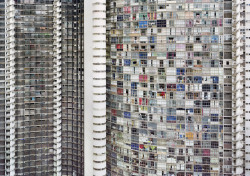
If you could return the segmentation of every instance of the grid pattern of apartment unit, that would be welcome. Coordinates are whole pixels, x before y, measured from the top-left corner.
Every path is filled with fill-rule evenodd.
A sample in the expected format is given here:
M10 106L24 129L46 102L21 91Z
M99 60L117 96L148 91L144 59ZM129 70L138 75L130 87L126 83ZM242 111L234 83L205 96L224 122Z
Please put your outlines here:
M7 100L9 104L6 109L10 112L6 114L7 127L6 132L6 150L8 163L6 167L6 174L15 175L54 174L53 147L53 58L53 1L10 1L6 2L7 34L7 44L6 81Z
M132 175L203 176L232 175L232 70L231 66L232 62L232 1L220 0L109 0L109 7L108 26L110 51L107 61L107 91L108 95L107 110L107 133L108 147L107 169L108 175Z
M5 84L0 81L1 91L0 97L1 107L0 118L5 116L0 125L1 129L0 134L5 140L1 141L0 147L0 175L102 175L106 175L106 66L106 0L100 0L86 1L72 0L11 0L5 1L0 0L0 19L6 27L0 25L0 49L5 50L6 55L4 61L4 53L0 52L0 78L5 80ZM84 26L84 21L88 21L88 26ZM7 36L4 41L4 31ZM2 13L6 18L1 17ZM6 105L4 100L6 95Z
M7 33L6 46L6 99L7 104L6 121L6 166L5 175L11 175L83 175L84 170L83 125L83 25L83 2L79 2L52 0L21 0L15 1L11 0L5 3L6 9L6 35Z
M0 2L0 37L1 35L0 44L0 175L4 175L5 173L5 14L5 7L4 0L3 0L1 1Z
M84 49L83 40L83 34L84 2L82 1L76 1L72 4L72 0L66 0L61 2L62 18L62 22L60 28L62 35L61 43L62 53L62 98L62 166L62 175L72 175L72 173L76 175L84 175L84 113L83 99L84 97L84 66L83 53Z
M247 19L245 8L245 0L239 0L241 1L235 0L237 1L232 1L233 18L232 20L233 24L232 28L233 34L233 64L232 70L233 75L232 79L233 83L233 104L232 102L233 110L233 122L232 120L233 128L233 150L234 148L233 155L234 160L233 165L234 166L233 173L236 175L249 175L249 162L247 157L249 157L247 148L249 149L247 144L249 140L248 141L248 136L247 132L249 132L248 126L249 124L249 118L247 114L248 112L248 89L249 85L248 76L249 78L248 71L243 67L247 66L247 59L248 55L247 52L247 47L248 41L247 43L248 36L245 37L245 29L247 29Z
M237 66L241 68L239 73L241 78L242 79L238 79L241 84L240 90L236 85L235 89L241 93L235 94L235 98L238 98L240 101L240 108L241 116L240 121L236 119L235 124L237 130L237 125L241 127L242 129L237 131L241 132L242 137L235 135L236 141L235 150L236 148L236 155L239 154L236 158L235 164L236 170L236 174L250 175L250 135L250 103L249 95L250 87L250 72L249 68L250 64L250 37L249 39L250 33L250 20L249 22L250 14L250 5L249 1L242 0L240 1L234 1L233 7L235 15L235 18L239 21L238 26L239 29L237 31L237 26L235 26L235 32L234 36L239 36L236 41L241 41L237 48L239 48L240 54L236 55L235 59ZM238 70L235 70L236 75ZM235 42L236 46L238 43ZM237 107L237 104L234 106Z

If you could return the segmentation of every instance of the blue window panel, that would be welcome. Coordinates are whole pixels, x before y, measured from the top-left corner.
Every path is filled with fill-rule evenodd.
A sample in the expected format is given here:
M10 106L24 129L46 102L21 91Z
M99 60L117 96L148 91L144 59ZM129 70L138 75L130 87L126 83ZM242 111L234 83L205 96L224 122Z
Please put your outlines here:
M147 59L147 52L140 52L139 54L139 58L142 59Z
M191 108L189 108L185 110L189 113L193 113L195 111Z
M202 83L202 77L200 76L194 76L194 83Z
M147 28L147 21L139 21L139 28Z
M167 116L167 121L176 121L176 116Z
M185 69L183 68L177 68L176 71L177 73L175 74L180 75L185 75Z
M123 15L118 15L117 17L117 21L123 21Z
M150 37L149 38L150 43L156 43L156 37L152 36Z
M194 165L194 172L202 172L202 166L200 165Z
M183 84L177 84L177 91L185 91L185 85Z
M204 132L210 132L210 125L202 125L202 128Z
M219 77L215 76L211 76L211 78L213 81L213 83L219 83Z
M139 144L135 143L131 143L131 149L134 150L139 150Z
M112 122L116 123L117 119L117 117L116 116L112 116L111 119Z
M218 36L211 36L211 43L218 43Z
M223 128L223 125L220 125L220 127L219 131L222 132Z
M137 89L137 84L139 83L135 82L132 82L131 85L131 89Z
M124 112L124 118L131 118L131 113L129 112Z
M130 66L131 60L127 59L125 59L124 62L124 66Z

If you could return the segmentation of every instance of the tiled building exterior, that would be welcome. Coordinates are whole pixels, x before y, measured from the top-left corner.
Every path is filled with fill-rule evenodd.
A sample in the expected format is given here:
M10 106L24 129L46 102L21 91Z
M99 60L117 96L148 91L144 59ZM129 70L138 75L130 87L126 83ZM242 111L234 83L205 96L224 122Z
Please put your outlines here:
M250 175L249 96L250 81L248 68L250 25L250 4L244 0L111 0L84 0L0 0L0 152L0 175L120 175L213 176ZM107 29L106 26L106 7L107 9Z
M242 54L240 58L244 62L240 62L242 68L241 72L244 71L244 72L245 77L240 81L245 83L240 91L241 91L240 98L244 95L242 100L241 107L243 107L245 111L243 114L245 119L241 119L240 122L245 128L245 134L244 138L241 138L241 144L239 148L242 151L244 151L244 154L239 155L238 158L241 159L246 159L241 161L237 164L239 171L241 171L241 167L245 172L245 175L250 175L250 99L249 95L250 89L250 68L249 70L250 64L250 11L250 2L246 0L244 0L240 2L236 1L234 5L238 8L237 15L241 20L240 25L241 29L242 30L238 31L241 37L239 38L240 42L240 47L241 51L246 51L240 54ZM244 135L244 131L240 130L242 131ZM242 156L246 158L241 158ZM244 146L244 142L245 140L245 144Z
M6 46L7 50L6 55L6 162L6 174L15 175L42 173L45 174L53 174L53 157L54 152L53 147L53 135L54 131L53 124L53 59L53 1L48 1L45 7L45 2L39 1L35 3L34 1L14 1L10 0L5 2L6 10Z
M0 0L0 51L0 87L1 91L0 100L0 175L74 175L106 175L106 123L106 102L106 43L105 39L106 35L106 7L105 0L82 1L76 0Z
M107 169L108 175L133 175L202 176L232 175L237 171L233 169L232 148L232 29L232 1L220 0L110 0L108 4L108 36L110 48L107 64L107 135L108 147Z
M5 167L5 6L4 1L0 1L0 37L1 35L0 44L0 175L4 175Z
M250 23L249 19L250 15L250 6L249 1L242 0L238 1L233 1L232 7L233 11L233 29L232 27L233 35L233 61L234 59L233 68L233 81L234 85L233 94L233 107L234 117L232 122L234 126L233 131L234 151L233 155L234 159L234 164L235 174L242 175L250 175L250 152L249 154L250 146L250 134L249 136L250 128L249 129L250 121L250 106L249 102L250 80L249 70L250 62L249 63L250 55L249 51L250 43L250 32Z

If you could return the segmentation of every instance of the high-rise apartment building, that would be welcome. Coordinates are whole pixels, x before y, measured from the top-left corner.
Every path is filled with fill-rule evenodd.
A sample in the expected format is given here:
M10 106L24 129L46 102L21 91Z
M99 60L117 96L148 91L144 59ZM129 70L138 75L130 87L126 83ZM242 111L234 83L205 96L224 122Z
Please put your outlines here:
M232 157L234 158L233 163L233 167L235 175L249 175L249 170L246 168L250 166L247 163L247 157L249 156L246 152L244 155L244 149L247 153L248 146L247 144L248 142L248 131L247 122L248 124L247 115L248 111L247 110L247 87L243 88L248 85L247 72L245 72L244 68L247 64L246 59L248 56L244 54L248 52L245 50L245 46L246 42L244 33L245 33L245 1L233 1L232 6L227 7L233 9L232 18L232 37L233 41L232 50L233 51L232 56L232 75L233 89L232 104L233 120L232 118L233 150ZM244 146L244 142L246 142L245 148Z
M234 151L233 155L234 159L234 168L235 174L240 175L250 175L250 171L249 148L250 144L249 127L250 123L249 114L250 113L249 108L249 90L250 86L249 77L249 50L249 29L250 5L248 1L243 0L241 1L233 1L232 7L233 13L232 33L233 39L233 64L232 68L233 72L233 81L234 85L233 90L233 117L234 117L232 122L233 126L233 131Z
M238 175L243 174L242 164L237 160L239 148L235 147L235 135L242 135L237 130L243 131L243 126L237 126L235 131L235 115L235 109L232 109L232 93L233 83L232 74L235 64L232 58L232 1L222 0L111 0L109 3L108 30L110 50L108 52L107 65L107 88L108 92L107 101L107 154L107 169L108 175L136 175L197 176Z
M0 0L0 37L0 88L1 92L0 97L0 129L0 175L83 175L106 175L106 130L105 118L106 110L106 26L106 5L104 0L81 1L74 0Z
M245 0L106 0L53 0L0 0L0 175L42 175L129 176L246 176L250 175L250 127L250 101L249 96L250 82L249 65L250 49L250 3Z
M5 124L5 6L4 2L1 2L0 0L0 39L1 37L0 42L0 175L4 175L5 167Z

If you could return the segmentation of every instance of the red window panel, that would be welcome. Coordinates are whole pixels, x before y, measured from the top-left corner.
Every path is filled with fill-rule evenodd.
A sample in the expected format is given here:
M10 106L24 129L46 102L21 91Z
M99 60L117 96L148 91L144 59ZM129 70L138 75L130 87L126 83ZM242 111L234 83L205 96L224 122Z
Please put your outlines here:
M119 88L117 88L117 94L119 95L123 95L123 89Z
M111 109L111 113L113 116L117 116L117 111L115 109Z

